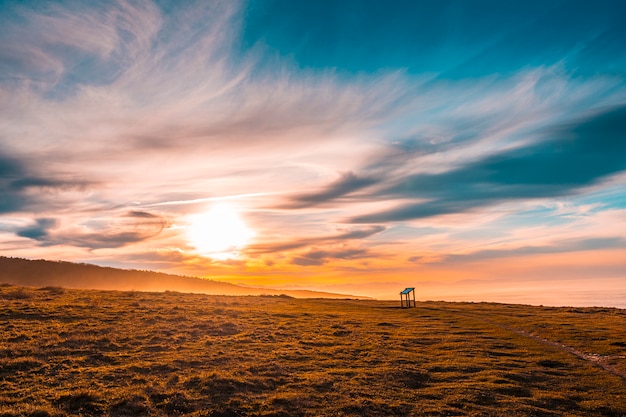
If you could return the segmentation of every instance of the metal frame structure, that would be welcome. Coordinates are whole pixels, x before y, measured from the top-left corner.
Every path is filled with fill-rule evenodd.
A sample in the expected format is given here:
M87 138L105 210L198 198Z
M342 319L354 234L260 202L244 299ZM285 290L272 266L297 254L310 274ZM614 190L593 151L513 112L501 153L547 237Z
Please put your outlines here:
M401 307L404 308L416 307L416 305L415 292L413 287L409 287L400 292L401 302ZM412 294L412 299L411 297Z

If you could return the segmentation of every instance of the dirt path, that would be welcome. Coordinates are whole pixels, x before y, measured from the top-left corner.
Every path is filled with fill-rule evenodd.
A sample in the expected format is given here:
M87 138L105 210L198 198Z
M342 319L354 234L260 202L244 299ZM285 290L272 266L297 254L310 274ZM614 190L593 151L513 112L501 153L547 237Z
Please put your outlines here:
M487 322L504 330L512 332L517 334L537 341L549 346L552 346L576 356L581 359L591 363L596 366L604 370L621 378L626 382L626 372L617 368L608 362L612 359L623 359L625 356L612 356L596 354L590 354L582 352L572 347L556 341L544 338L533 333L523 330L511 327L501 323L481 317L471 315L472 318ZM465 312L457 311L455 312L467 317L471 317Z
M533 339L550 346L556 347L562 350L570 353L603 369L608 372L609 372L626 380L626 372L619 370L607 362L607 361L615 357L596 354L588 354L580 351L570 346L551 340L547 339L526 331L518 329L514 329L497 323L492 323L502 328L520 335Z

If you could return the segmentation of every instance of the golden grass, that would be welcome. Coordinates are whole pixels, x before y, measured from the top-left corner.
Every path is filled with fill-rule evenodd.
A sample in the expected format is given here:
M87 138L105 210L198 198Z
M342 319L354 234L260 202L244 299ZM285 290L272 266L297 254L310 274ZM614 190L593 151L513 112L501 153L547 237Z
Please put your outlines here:
M376 301L291 299L286 297L226 297L191 294L65 290L53 287L39 289L5 286L0 288L0 417L95 416L435 416L626 416L626 364L626 311L616 309L582 308L551 308L494 304L426 302L413 309L397 309L397 303Z

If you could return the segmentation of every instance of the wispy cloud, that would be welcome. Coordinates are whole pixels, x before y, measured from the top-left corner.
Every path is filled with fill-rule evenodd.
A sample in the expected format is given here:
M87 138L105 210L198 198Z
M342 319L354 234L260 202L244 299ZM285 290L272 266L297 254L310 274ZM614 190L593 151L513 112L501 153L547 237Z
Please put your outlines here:
M373 256L374 255L365 249L350 249L344 248L331 251L329 250L313 250L298 256L294 257L291 261L292 264L302 266L320 266L325 264L330 259L360 259Z
M444 263L465 263L469 262L491 260L493 261L505 258L512 258L523 257L531 255L552 254L561 254L565 253L594 251L608 249L623 249L626 245L626 239L619 237L608 237L604 238L592 238L571 240L567 240L547 245L523 246L507 249L488 249L462 254L452 254L441 257L437 262Z
M260 7L238 1L160 3L121 0L95 3L4 3L0 19L0 247L6 254L63 257L114 264L233 277L298 277L315 282L314 274L340 279L400 282L430 268L457 268L442 280L461 275L463 263L505 257L517 259L582 251L620 250L613 223L623 222L626 140L626 90L623 30L617 23L624 7L607 3L589 13L578 1L568 5L493 5L493 20L466 4L384 6L394 24L381 21L379 4L361 8L356 20L345 19L356 3L334 5L323 11L337 18L321 22L318 15L295 3L288 8L275 1ZM189 218L225 199L236 203L238 213L257 234L236 260L216 260L196 253L188 240Z
M327 203L354 192L372 185L376 183L377 179L370 177L359 177L352 172L348 172L340 175L339 179L325 187L319 191L302 194L298 194L290 198L291 202L286 205L290 208L296 208L309 207L324 203Z
M29 226L23 227L16 229L16 233L18 236L41 241L42 240L46 240L49 234L49 230L57 225L57 221L54 219L44 218L36 219L35 224Z
M343 243L353 240L359 240L368 238L385 230L385 226L373 226L342 231L332 235L325 235L309 237L292 238L286 242L279 242L250 245L246 252L251 253L257 253L262 254L267 253L282 252L319 245Z
M131 211L114 217L92 216L78 227L60 218L36 218L34 224L14 227L15 235L37 241L40 246L68 245L93 250L107 248L117 248L147 240L156 236L169 224L168 220L155 214L139 211Z
M237 200L251 198L270 196L284 194L283 192L264 192L260 193L252 193L233 195L218 196L201 198L186 200L182 200L164 201L156 203L147 204L144 206L158 206L179 205L194 204L210 202L216 201L233 200Z
M381 196L393 199L416 199L427 200L405 204L386 212L353 218L353 222L362 223L400 221L453 213L459 213L512 200L546 198L570 195L609 176L626 170L626 160L621 155L626 149L623 139L626 135L626 108L618 107L587 118L570 125L555 127L541 134L538 142L494 154L446 172L435 174L417 174L403 178L391 187L381 191Z

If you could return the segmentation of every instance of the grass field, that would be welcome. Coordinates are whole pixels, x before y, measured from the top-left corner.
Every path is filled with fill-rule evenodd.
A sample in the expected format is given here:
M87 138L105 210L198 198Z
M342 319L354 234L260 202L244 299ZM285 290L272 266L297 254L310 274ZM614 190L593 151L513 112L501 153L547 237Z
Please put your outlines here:
M283 297L227 297L172 293L111 292L0 286L0 416L279 416L626 416L626 311L606 308L554 308L496 304L424 302L411 309L401 309L396 302L343 300L308 300Z

